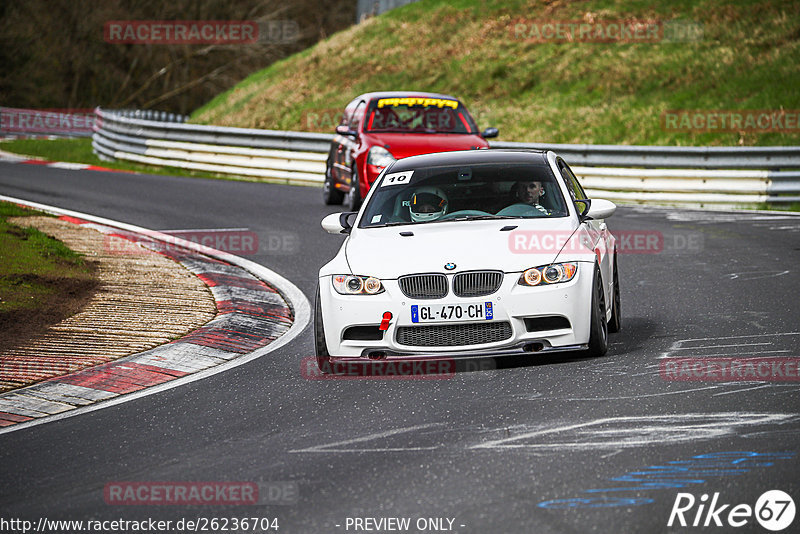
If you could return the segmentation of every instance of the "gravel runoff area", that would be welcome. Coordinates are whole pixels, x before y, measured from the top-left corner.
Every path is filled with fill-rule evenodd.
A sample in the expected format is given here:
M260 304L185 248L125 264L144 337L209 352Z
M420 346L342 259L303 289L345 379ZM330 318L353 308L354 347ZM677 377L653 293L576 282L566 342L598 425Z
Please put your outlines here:
M31 226L63 242L74 251L84 254L88 260L96 262L99 286L87 305L78 313L49 328L39 339L0 354L0 393L100 364L162 345L198 328L214 318L217 311L212 293L203 281L176 261L127 240L123 247L113 241L117 238L103 234L89 227L50 217L20 217L11 219L12 223L22 226Z

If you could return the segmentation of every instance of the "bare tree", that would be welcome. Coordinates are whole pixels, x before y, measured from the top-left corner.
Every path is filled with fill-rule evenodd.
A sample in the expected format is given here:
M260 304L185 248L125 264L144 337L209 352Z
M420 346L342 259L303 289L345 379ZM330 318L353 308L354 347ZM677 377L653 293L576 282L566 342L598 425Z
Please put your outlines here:
M288 3L284 0L174 0L169 3L153 0L6 0L0 5L0 105L35 108L89 108L94 106L152 108L188 113L250 74L311 45L320 39L351 24L354 20L355 0L297 0ZM248 20L264 24L279 21L298 27L297 38L284 43L262 39L252 44L163 45L114 44L104 41L103 29L106 22L115 20Z

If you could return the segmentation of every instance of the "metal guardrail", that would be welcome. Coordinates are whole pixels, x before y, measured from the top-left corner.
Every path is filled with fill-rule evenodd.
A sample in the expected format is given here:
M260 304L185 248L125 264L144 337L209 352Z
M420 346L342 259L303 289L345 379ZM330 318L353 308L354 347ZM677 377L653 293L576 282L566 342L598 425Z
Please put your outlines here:
M772 202L800 202L800 147L666 147L492 142L492 148L552 150L563 156L571 165L590 195L623 202L731 206ZM185 117L137 110L111 111L97 108L93 148L101 158L133 161L148 164L298 183L321 184L324 179L325 163L333 135L186 124Z
M590 196L622 202L645 202L665 204L732 206L750 205L766 202L777 203L800 202L800 171L738 170L654 169L615 168L572 166L573 170Z
M800 146L758 147L682 147L660 146L553 144L537 143L492 142L493 148L553 150L572 165L659 168L736 169L771 169L775 170L789 168L800 169Z
M113 160L125 160L154 165L283 181L290 183L322 183L331 135L211 126L155 121L137 117L129 113L125 115L97 108L95 112L97 116L92 144L95 152L102 158Z
M184 115L161 111L153 110L125 109L112 110L114 114L122 117L164 122L177 123L185 123L189 118L188 116Z

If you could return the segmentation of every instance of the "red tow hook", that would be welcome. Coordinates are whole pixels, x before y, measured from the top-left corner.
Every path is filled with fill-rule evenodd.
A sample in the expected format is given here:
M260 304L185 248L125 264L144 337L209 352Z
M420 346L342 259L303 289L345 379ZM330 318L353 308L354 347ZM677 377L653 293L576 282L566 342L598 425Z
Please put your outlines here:
M379 330L384 331L388 330L389 325L392 318L392 313L388 311L386 311L383 315Z

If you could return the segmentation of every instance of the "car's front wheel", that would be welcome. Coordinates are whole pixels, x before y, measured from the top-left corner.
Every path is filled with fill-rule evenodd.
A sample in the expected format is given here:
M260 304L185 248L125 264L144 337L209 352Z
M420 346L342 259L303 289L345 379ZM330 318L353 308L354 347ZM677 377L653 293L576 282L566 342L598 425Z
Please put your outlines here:
M317 365L321 373L328 374L331 372L331 364L330 357L325 340L324 326L320 301L320 290L318 285L315 298L314 325L314 335Z
M339 205L343 203L344 195L342 192L335 188L333 181L330 175L329 169L325 174L325 178L323 186L323 200L326 205Z
M361 204L360 186L360 182L357 170L354 166L351 175L351 182L350 189L347 195L345 203L348 211L358 211Z
M604 356L608 350L608 324L606 320L606 313L605 298L601 273L598 265L595 266L592 295L590 335L587 352L589 356L594 357Z

